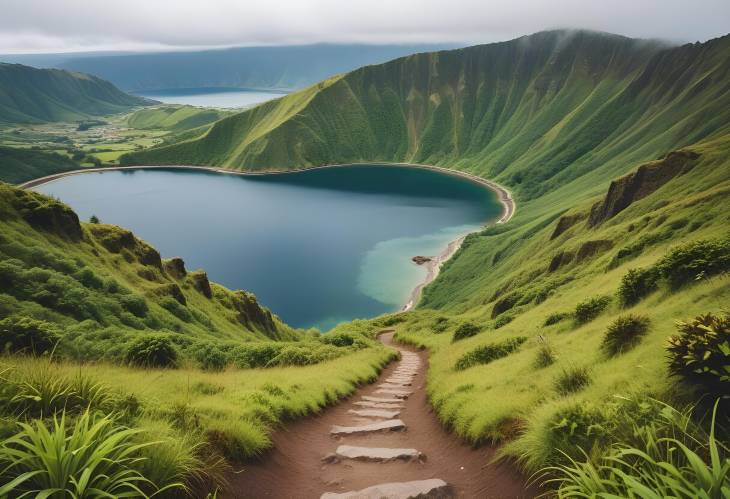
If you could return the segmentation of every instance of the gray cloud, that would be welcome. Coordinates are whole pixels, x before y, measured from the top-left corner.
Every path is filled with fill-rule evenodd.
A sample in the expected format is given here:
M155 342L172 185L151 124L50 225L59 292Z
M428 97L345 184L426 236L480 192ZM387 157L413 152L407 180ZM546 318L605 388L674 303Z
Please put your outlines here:
M147 50L244 45L296 44L321 42L406 43L429 42L476 43L507 39L545 29L571 27L608 31L634 37L661 38L676 41L704 40L725 34L730 30L730 1L724 0L351 0L127 0L0 0L0 53L84 50Z

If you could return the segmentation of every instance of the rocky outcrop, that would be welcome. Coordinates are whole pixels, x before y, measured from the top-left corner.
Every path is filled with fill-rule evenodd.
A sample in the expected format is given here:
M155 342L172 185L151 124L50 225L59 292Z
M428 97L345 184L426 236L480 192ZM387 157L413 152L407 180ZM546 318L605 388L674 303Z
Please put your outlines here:
M263 329L270 333L276 332L276 325L270 311L260 306L253 294L238 290L233 293L232 304L237 312L237 320L242 324L250 328L256 328Z
M110 252L115 253L120 253L125 249L135 256L138 261L143 264L153 266L162 271L162 260L158 251L147 243L136 238L131 231L126 230L114 225L102 224L89 224L88 228L94 239Z
M570 251L561 251L553 256L550 263L548 267L548 272L555 272L561 267L566 265L573 261L574 253Z
M498 300L493 307L491 315L492 319L512 308L517 304L521 297L514 293L512 293Z
M419 266L431 261L432 259L428 257L422 256L415 256L411 259L416 265L420 265Z
M175 257L168 259L163 262L164 269L167 273L167 274L176 279L181 279L185 277L187 273L183 259L178 257Z
M187 302L186 298L181 289L176 283L171 283L160 286L155 289L155 294L159 296L170 296L180 303L180 304L185 306Z
M633 203L649 195L677 176L686 173L694 166L694 162L700 155L692 151L683 150L671 152L663 159L642 165L634 172L611 182L608 192L603 200L592 206L588 221L588 226L593 227L613 217Z
M75 241L81 240L83 234L78 216L71 208L56 200L31 191L13 190L12 205L27 223L37 229L48 231Z
M210 299L213 295L210 283L206 272L200 270L189 274L188 278L192 285L195 289L206 297Z
M585 242L581 245L577 253L577 261L580 262L597 254L607 251L613 247L613 242L609 240L593 240Z
M586 218L587 214L585 213L576 213L576 214L561 216L557 223L555 228L553 232L550 237L550 240L553 240L559 236L567 230L582 220Z

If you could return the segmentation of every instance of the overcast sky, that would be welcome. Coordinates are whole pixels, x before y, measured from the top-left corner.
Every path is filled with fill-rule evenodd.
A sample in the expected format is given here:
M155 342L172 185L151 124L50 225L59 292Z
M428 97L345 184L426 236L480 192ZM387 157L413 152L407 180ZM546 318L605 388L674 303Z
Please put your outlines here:
M730 29L730 0L123 0L0 0L0 53L87 51L92 50L153 50L250 45L274 45L325 42L401 43L440 42L471 44L508 39L546 29L570 27L607 31L635 37L660 38L676 41L701 41L728 33Z

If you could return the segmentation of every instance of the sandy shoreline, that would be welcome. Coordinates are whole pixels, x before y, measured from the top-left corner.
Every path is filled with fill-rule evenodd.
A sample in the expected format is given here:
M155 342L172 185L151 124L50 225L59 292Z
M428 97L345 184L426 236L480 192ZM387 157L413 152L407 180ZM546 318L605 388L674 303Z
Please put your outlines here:
M472 174L439 166L407 163L365 162L361 163L333 164L292 170L269 170L257 172L233 170L218 167L185 165L127 166L88 168L59 173L46 176L16 185L22 189L28 189L69 176L86 173L110 171L148 169L187 169L209 171L219 173L246 176L254 176L288 174L335 167L356 165L369 165L402 166L426 169L464 178L489 189L496 193L503 208L502 216L494 223L501 224L508 222L515 213L515 203L509 191L500 185ZM427 269L426 278L412 292L408 301L400 311L407 311L413 309L417 304L424 288L436 278L443 264L456 253L468 234L464 234L449 243L443 252L424 264Z

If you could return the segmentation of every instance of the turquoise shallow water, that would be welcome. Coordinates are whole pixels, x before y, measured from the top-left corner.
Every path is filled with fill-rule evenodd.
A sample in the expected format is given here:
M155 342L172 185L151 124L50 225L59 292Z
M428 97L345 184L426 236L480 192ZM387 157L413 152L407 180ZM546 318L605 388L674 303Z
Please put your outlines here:
M211 279L228 287L249 290L289 324L298 327L318 327L325 330L342 321L370 317L398 309L406 303L412 289L424 279L426 270L410 262L411 256L440 254L451 240L497 218L502 210L495 193L465 179L429 170L395 166L356 165L294 173L252 177L179 169L113 171L70 176L38 187L39 191L56 196L73 207L84 220L95 214L103 221L127 227L159 249L163 257L182 256L188 269L205 268Z

